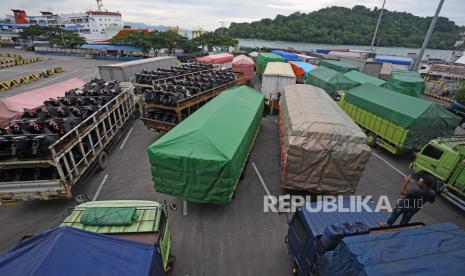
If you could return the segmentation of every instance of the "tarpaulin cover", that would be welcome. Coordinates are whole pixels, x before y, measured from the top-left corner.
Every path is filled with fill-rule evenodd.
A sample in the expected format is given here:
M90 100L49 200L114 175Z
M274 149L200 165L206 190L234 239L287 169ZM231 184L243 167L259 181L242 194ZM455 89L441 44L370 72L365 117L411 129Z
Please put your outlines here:
M251 58L245 55L241 55L234 57L234 58L232 62L232 70L235 72L243 73L248 79L252 79L253 77L254 72L255 64Z
M294 72L297 77L297 80L300 82L306 81L305 80L309 72L317 68L317 66L305 62L297 61L290 61L289 64L291 65Z
M284 58L278 55L270 53L261 53L257 56L256 63L256 70L257 74L262 75L264 72L269 61L270 62L285 62Z
M36 276L89 275L152 275L156 276L163 275L162 261L153 245L141 243L69 227L54 228L20 242L2 256L0 258L0 275L32 275Z
M406 276L421 275L433 276L438 275L462 275L465 270L465 232L452 223L444 223L389 232L345 237L336 249L330 262L326 267L324 275L402 275Z
M154 184L157 192L165 193L187 201L222 204L229 202L233 193L261 122L264 98L261 93L247 86L239 86L225 91L191 115L166 134L149 146L148 152Z
M345 77L361 85L366 83L370 83L377 86L381 86L385 85L386 81L380 79L366 74L358 71L353 70L344 74Z
M212 64L223 64L232 62L234 57L232 54L226 53L222 53L218 54L214 54L197 58L196 61L198 62L202 62Z
M419 97L423 94L426 87L426 82L418 73L409 71L393 71L390 76L386 84L386 88L396 92L408 95L415 97Z
M325 91L315 86L298 84L286 87L280 99L280 132L282 145L281 152L283 172L283 188L319 193L324 192L339 193L354 192L371 154L371 150L367 144L367 138L365 134Z
M378 62L384 62L399 65L410 65L413 63L413 59L408 57L391 56L381 55L377 55L374 59L373 61Z
M341 73L323 66L321 66L308 73L307 79L306 79L305 83L319 87L323 89L331 96L335 96L339 90L348 90L359 85L358 83L351 80L347 78Z
M7 127L10 120L16 119L20 117L25 109L35 110L43 106L43 102L51 98L55 98L64 96L65 92L75 88L80 88L86 83L79 79L71 79L66 81L65 81L41 88L22 93L17 95L6 98L0 100L0 127Z
M132 225L134 221L137 217L136 208L132 207L93 207L89 208L86 208L80 218L80 222L84 225L95 226L127 226Z
M285 59L286 62L291 61L297 61L299 60L299 56L295 53L285 51L281 50L272 50L271 53L281 56Z
M331 69L335 70L339 72L344 73L354 70L358 71L359 69L358 67L350 63L343 62L339 61L331 60L322 60L319 62L319 66L324 66Z
M361 86L352 89L347 92L345 96L345 101L394 123L404 128L409 129L409 132L404 143L404 148L409 149L414 149L419 145L424 145L432 139L438 137L452 135L457 125L460 123L461 119L457 116L448 111L437 103L409 96L399 93L394 93L390 90L367 83Z

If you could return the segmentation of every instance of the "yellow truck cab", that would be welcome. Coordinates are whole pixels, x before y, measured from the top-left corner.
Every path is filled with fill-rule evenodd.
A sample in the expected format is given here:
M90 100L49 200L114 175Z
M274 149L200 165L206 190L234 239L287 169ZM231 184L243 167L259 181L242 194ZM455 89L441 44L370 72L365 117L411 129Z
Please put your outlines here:
M444 137L433 139L418 152L414 160L410 165L410 169L419 176L426 175L431 175L436 179L437 191L441 191L444 196L456 205L465 210L465 137Z

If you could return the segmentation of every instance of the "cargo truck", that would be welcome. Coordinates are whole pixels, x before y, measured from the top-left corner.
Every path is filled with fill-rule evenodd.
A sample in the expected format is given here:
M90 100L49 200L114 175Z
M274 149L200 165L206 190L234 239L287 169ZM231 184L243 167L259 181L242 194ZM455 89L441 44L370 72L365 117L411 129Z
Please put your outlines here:
M70 210L69 214L60 225L62 227L70 227L138 242L151 245L157 249L156 253L162 261L164 271L168 271L173 267L175 259L171 252L171 236L168 225L168 210L167 206L153 201L133 200L110 200L108 201L93 201L84 203L77 206Z
M426 175L433 176L436 180L436 191L441 191L443 196L449 200L454 204L465 211L465 137L443 137L432 140L420 151L416 155L414 160L410 165L410 169L419 177Z
M233 196L258 132L263 114L264 98L261 93L247 86L242 86L226 90L199 109L159 139L149 146L148 153L154 185L157 192L168 194L183 200L200 203L226 204L230 202Z
M323 89L309 85L298 84L284 88L280 101L279 130L281 145L282 187L286 189L319 193L354 193L371 154L366 135Z
M465 256L464 248L465 244L465 232L455 225L450 223L437 224L426 226L422 223L414 223L402 226L386 227L379 227L379 222L385 221L387 217L385 213L376 211L373 203L368 203L369 211L362 207L360 212L355 210L345 211L313 211L325 208L325 202L319 203L314 202L299 207L289 222L288 232L285 240L288 250L293 262L292 272L297 276L318 275L326 276L339 275L429 275L456 275L458 271L464 271L465 265L462 260ZM343 202L343 208L350 208L352 202L346 198Z
M455 128L461 123L461 118L453 114L438 104L433 102L395 92L367 83L366 84L353 88L346 92L342 93L338 103L347 114L367 133L368 139L368 144L371 146L379 145L393 154L400 154L411 151L419 150L433 138L453 135Z
M84 175L90 173L96 168L104 169L108 161L107 152L116 142L121 135L123 130L128 124L135 110L135 102L131 87L129 87L102 106L62 136L47 148L45 154L37 157L32 156L27 158L11 157L0 160L0 203L5 204L37 199L44 200L68 198L72 198L72 189Z

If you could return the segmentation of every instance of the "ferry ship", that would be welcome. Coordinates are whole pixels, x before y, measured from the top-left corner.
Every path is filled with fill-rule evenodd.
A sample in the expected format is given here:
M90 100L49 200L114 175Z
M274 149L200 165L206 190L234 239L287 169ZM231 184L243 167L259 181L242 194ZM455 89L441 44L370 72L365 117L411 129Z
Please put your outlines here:
M121 13L104 10L102 8L102 0L97 0L98 10L91 10L80 13L60 14L60 15L49 12L41 12L41 15L31 16L27 15L25 10L12 9L14 15L10 20L17 24L35 24L45 26L53 26L62 28L68 30L75 31L85 38L87 43L100 43L110 41L123 27L123 23Z

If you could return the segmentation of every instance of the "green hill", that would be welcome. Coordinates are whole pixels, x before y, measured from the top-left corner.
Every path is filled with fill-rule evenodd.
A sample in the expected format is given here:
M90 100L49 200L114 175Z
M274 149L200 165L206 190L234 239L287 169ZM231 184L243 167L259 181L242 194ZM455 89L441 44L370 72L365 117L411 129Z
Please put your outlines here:
M371 41L380 10L376 8L371 10L363 6L355 6L351 9L342 7L330 7L306 14L297 12L287 16L277 15L275 19L264 19L250 23L231 23L228 33L233 37L238 38L320 43L356 45L369 45ZM409 47L416 48L420 47L431 21L432 17L420 17L409 13L384 10L382 21L378 34L379 46ZM442 49L452 49L461 31L465 30L465 26L459 26L445 17L439 17L433 34L429 44L429 48Z

